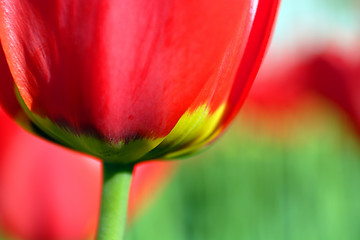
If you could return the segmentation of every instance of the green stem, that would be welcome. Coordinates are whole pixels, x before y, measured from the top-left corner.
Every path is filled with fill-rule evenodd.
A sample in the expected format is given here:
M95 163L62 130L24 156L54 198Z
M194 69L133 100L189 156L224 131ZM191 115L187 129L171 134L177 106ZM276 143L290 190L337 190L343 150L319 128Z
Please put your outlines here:
M126 226L127 212L129 192L132 174L133 166L120 166L113 164L103 163L103 181L100 214L97 233L97 240L123 240L125 236Z

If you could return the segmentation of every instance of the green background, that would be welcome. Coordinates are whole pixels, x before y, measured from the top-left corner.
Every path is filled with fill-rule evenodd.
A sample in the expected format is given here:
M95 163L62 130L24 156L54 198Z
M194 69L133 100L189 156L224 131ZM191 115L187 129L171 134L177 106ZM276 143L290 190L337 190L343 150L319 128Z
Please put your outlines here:
M241 116L237 121L218 142L207 151L184 161L179 170L164 190L153 203L133 224L128 231L127 239L132 240L148 239L197 240L225 239L268 240L300 240L309 239L319 240L360 239L360 143L344 120L329 111L316 118L312 112L310 118L299 117L297 127L289 127L287 139L282 139L268 132L254 131L256 124L249 128L249 122L242 121Z

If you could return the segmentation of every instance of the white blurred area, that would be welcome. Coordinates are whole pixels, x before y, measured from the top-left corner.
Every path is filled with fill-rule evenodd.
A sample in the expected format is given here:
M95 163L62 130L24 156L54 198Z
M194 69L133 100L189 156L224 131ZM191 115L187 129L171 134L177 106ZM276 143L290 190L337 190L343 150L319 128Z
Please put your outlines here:
M315 52L325 51L330 48L336 49L355 58L359 58L360 54L354 54L354 48L360 49L360 0L283 0L280 7L277 23L270 48L268 54L274 62L278 58L294 56L306 56Z

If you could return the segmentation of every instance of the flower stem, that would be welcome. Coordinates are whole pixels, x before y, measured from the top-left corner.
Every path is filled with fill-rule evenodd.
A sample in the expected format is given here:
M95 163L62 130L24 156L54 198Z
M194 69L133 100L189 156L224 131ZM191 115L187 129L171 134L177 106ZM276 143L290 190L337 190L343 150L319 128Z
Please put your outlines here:
M126 226L127 212L129 192L132 175L133 166L127 166L103 163L103 181L100 214L97 233L97 240L123 240L125 236Z

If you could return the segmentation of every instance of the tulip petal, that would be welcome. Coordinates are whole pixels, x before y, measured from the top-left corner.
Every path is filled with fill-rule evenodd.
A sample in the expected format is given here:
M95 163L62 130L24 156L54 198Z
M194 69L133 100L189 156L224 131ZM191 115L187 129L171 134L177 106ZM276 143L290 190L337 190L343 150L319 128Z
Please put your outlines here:
M54 145L35 137L24 131L19 127L0 109L1 136L0 141L0 230L10 235L12 239L86 239L95 234L98 213L97 208L99 204L101 183L100 162L85 156Z
M245 52L236 52L243 49L237 44L241 43L241 39L234 39L234 43L229 44L229 48L223 59L223 67L219 72L218 85L215 85L214 92L208 102L210 107L204 106L204 111L201 116L197 116L201 107L192 112L188 111L180 120L173 130L158 147L148 154L149 158L154 157L169 158L180 157L195 152L202 147L215 139L228 124L239 110L249 90L256 75L263 57L270 37L278 6L279 1L265 0L261 0L252 6L253 10L249 16L253 18L250 35L246 47ZM156 155L160 149L164 149L159 152L165 152L168 148L168 154L162 155ZM193 121L197 123L190 128L185 126ZM234 79L234 81L229 81L229 79ZM238 36L244 37L242 34ZM213 109L217 109L214 113Z
M249 91L256 76L268 45L268 42L271 36L276 15L279 5L279 0L259 0L258 6L253 25L246 48L246 50L240 63L236 75L236 79L233 85L227 102L228 106L223 118L223 128L225 128L236 115L243 103ZM247 78L247 81L242 80Z
M21 108L19 104L16 99L14 89L14 83L10 72L3 52L1 47L0 58L0 72L1 76L0 87L0 101L1 105L11 116L15 116L16 114L20 109L21 112Z
M74 0L50 1L45 2L38 0L2 0L1 4L2 18L1 40L10 63L10 68L21 96L30 111L40 116L48 118L57 124L77 132L96 134L109 141L127 140L142 137L152 138L165 137L172 129L181 117L191 106L195 109L207 102L211 92L218 81L218 74L229 46L235 40L240 40L235 50L238 57L243 51L251 24L251 1L226 0L222 1L156 1ZM217 101L218 107L224 98L220 97Z
M33 130L29 119L24 112L21 107L17 100L16 95L15 85L6 60L2 47L0 50L0 72L1 76L0 83L0 105L4 111L17 121L17 123L21 125L26 129L31 132L33 132Z
M212 140L227 124L239 107L247 93L261 61L270 34L278 4L278 0L224 0L174 1L136 0L58 0L46 2L39 0L2 0L0 4L1 18L0 37L14 82L17 99L26 115L45 135L67 146L111 162L131 163L152 158L176 157L191 153Z

